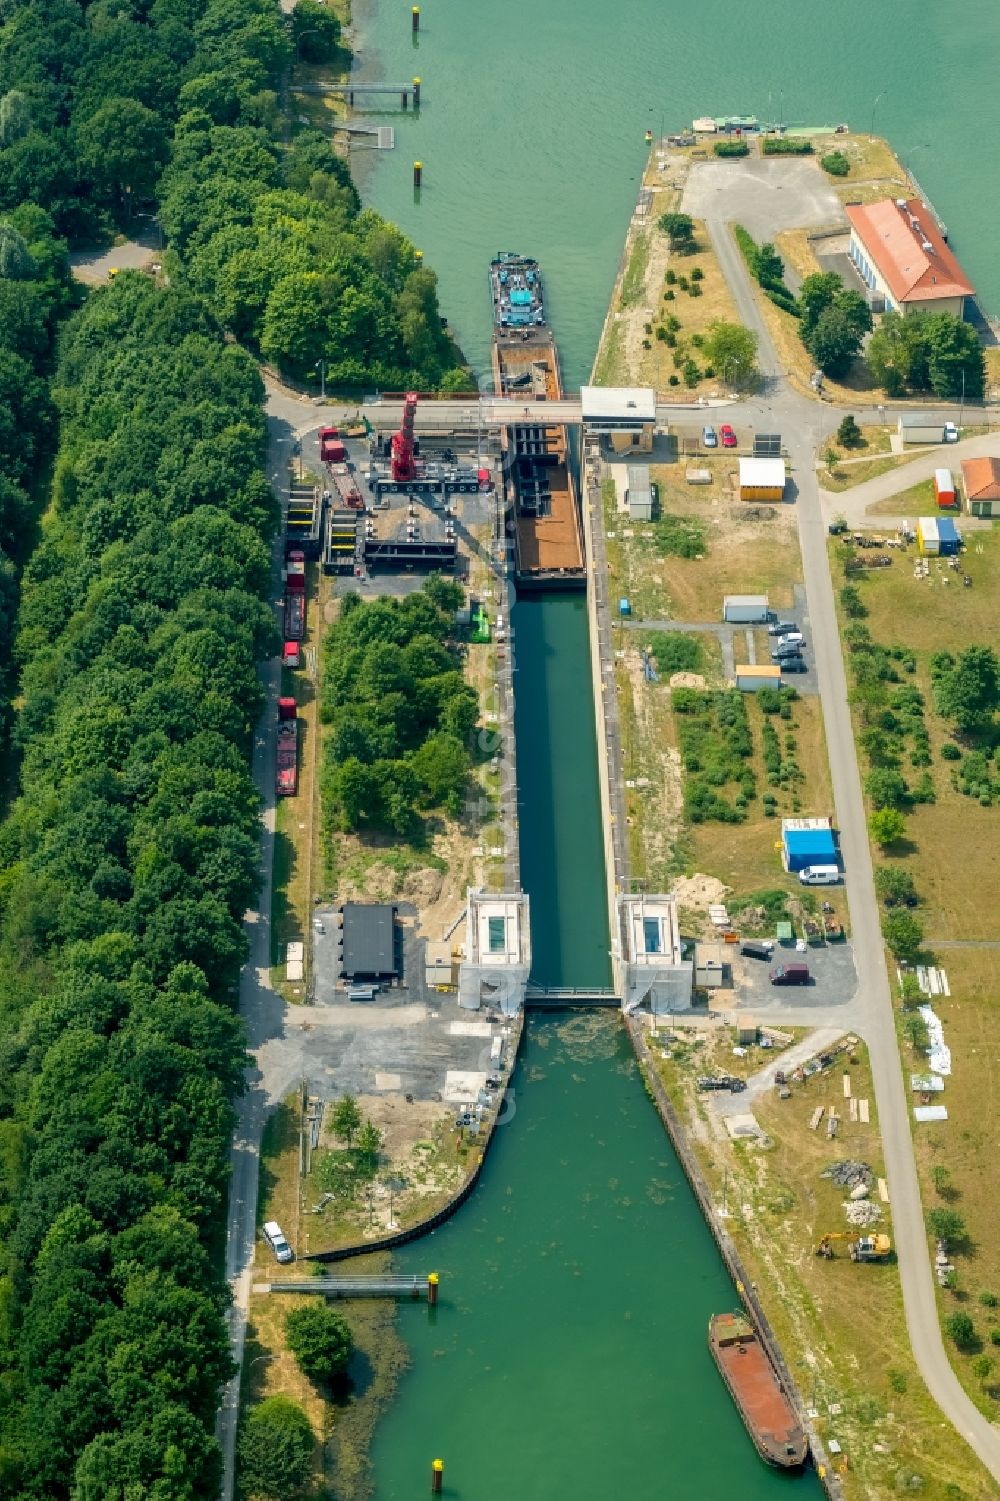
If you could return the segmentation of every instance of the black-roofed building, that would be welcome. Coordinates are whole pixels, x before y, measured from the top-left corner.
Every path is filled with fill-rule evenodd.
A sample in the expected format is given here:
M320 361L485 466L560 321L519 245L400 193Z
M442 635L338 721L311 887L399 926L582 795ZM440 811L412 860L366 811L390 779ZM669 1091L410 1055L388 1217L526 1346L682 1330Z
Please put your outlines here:
M391 979L397 977L400 971L396 940L396 907L391 904L367 904L350 902L344 904L342 911L342 973L347 980L364 979Z

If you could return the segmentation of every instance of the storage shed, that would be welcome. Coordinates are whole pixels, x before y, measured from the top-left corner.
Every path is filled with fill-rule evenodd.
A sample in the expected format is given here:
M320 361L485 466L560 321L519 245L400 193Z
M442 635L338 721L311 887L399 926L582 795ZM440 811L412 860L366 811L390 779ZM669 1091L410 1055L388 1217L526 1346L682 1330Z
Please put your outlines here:
M425 982L428 987L451 986L455 983L454 960L449 942L427 941L425 953Z
M629 518L633 520L651 521L652 517L653 496L648 467L641 465L629 465L627 471L627 479L626 500Z
M781 688L781 672L780 665L769 664L739 664L735 669L736 687L743 692L754 691L767 687Z
M944 509L953 509L957 503L956 487L952 473L950 469L942 467L935 470L933 478L933 483L936 501L939 508Z
M795 874L810 865L830 865L838 863L835 839L829 819L813 818L809 819L786 819L782 821L781 835L782 857L785 870Z
M769 618L769 604L767 595L724 595L723 620L728 623L745 624L766 624Z
M917 541L920 554L926 556L937 556L940 552L939 521L937 517L920 517L917 521Z
M781 501L784 496L786 480L785 462L780 458L751 458L739 459L739 494L741 500L758 501Z
M950 556L955 555L960 551L961 539L954 520L950 517L942 516L937 518L937 523L939 542L939 551L942 556Z
M395 977L400 972L396 951L396 906L389 904L365 904L348 902L343 905L342 941L343 945L342 972L345 978L383 979Z
M970 514L983 517L1000 516L1000 458L987 457L963 460L961 465L964 486Z

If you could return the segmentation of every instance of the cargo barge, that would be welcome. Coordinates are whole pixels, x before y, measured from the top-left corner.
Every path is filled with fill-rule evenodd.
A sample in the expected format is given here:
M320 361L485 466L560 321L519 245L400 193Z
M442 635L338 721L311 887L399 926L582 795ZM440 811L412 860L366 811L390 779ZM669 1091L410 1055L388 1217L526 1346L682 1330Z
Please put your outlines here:
M517 583L521 590L584 589L586 580L582 526L576 486L572 477L568 433L565 425L539 425L526 406L526 422L505 427L502 434L503 468L506 499L515 534ZM511 252L500 252L489 265L494 318L492 364L496 395L514 400L555 401L562 398L561 376L554 338L546 320L541 272L536 261Z
M742 1313L713 1314L709 1322L709 1347L716 1364L734 1400L758 1452L767 1463L783 1469L800 1468L808 1457L808 1440L793 1405L783 1388L767 1354L748 1318Z

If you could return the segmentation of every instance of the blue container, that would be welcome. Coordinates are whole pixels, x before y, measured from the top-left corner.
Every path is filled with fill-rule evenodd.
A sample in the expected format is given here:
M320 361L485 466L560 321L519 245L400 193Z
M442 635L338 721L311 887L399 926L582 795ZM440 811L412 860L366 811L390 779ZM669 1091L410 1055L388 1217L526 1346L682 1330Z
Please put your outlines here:
M629 600L626 598L621 598L619 604L619 613L621 617L631 616L631 606Z

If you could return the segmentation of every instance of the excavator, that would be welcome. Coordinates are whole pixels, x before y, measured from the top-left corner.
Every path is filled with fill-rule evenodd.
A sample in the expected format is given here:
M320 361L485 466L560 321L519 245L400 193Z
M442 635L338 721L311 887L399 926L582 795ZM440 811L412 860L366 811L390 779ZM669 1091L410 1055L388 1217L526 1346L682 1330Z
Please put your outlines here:
M849 1242L848 1249L851 1260L857 1262L880 1262L886 1260L891 1253L891 1241L887 1234L872 1234L852 1240L849 1232L834 1232L823 1235L815 1250L815 1254L826 1259L834 1259L834 1241L845 1240Z

